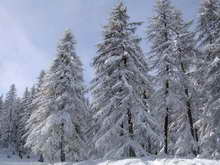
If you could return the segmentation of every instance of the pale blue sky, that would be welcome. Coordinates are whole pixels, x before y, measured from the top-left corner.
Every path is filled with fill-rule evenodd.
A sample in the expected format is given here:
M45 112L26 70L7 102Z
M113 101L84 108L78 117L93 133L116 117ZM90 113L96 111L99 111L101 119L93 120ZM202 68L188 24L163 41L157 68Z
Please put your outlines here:
M17 89L20 96L26 86L32 86L42 69L47 69L51 63L56 54L56 48L58 40L66 28L70 28L73 32L77 41L76 50L82 61L85 69L84 74L87 85L92 78L92 69L90 65L92 58L96 53L96 44L102 40L102 28L106 23L112 8L119 0L1 0L0 9L0 74L0 93L4 94L12 83L16 83ZM143 36L145 30L149 19L153 13L153 7L155 0L123 0L128 7L128 13L133 21L145 21L138 31L139 36ZM184 12L184 16L187 20L196 19L200 1L201 0L172 0L175 6ZM147 52L148 45L146 40L143 40L142 45L144 52Z

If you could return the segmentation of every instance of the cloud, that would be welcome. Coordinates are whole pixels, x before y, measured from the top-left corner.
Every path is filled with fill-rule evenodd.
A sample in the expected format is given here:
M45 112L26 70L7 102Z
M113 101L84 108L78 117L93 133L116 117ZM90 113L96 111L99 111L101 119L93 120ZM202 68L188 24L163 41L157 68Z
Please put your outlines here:
M0 18L1 22L0 31L0 70L1 74L0 79L0 93L5 93L10 85L14 82L19 90L19 96L26 86L31 86L36 78L37 75L41 68L45 68L48 64L49 59L47 53L42 51L34 45L23 30L19 24L8 11L4 8L0 6Z

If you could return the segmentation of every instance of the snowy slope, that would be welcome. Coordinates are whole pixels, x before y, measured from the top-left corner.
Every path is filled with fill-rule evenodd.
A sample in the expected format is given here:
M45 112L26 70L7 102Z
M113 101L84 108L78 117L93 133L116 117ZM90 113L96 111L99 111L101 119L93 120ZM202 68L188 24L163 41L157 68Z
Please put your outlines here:
M109 160L105 161L101 160L93 161L85 161L78 163L57 163L54 165L220 165L220 161L209 160L201 159L157 159L153 160L145 159L123 159L125 160L111 161ZM12 160L6 161L8 160L2 160L4 161L0 161L0 165L51 165L48 163L30 162Z
M125 160L111 161L104 161L90 162L86 161L81 163L76 164L78 165L220 165L220 161L207 160L203 159L167 159L150 160L148 159L123 159ZM74 165L72 164L64 164L67 165ZM58 164L56 165L60 165L62 164Z
M36 157L31 155L31 159L29 159L25 156L24 155L23 159L21 159L17 156L19 155L11 154L13 153L6 150L0 150L0 165L33 165L31 164L35 165L39 165L38 164L34 163L36 164L31 163L34 161L36 161L39 159ZM8 155L10 155L10 158L8 158ZM44 165L45 164L40 164L40 165Z

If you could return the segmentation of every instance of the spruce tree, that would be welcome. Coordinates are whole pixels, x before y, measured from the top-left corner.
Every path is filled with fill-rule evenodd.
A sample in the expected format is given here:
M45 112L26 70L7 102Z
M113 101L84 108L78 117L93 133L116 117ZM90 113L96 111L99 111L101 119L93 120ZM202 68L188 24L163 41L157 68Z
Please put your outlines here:
M57 51L57 56L50 69L45 76L40 93L37 110L36 108L28 121L29 129L26 145L32 149L32 151L42 154L47 159L50 161L63 161L72 160L77 161L83 159L84 149L85 149L83 135L83 130L87 108L86 103L85 105L84 90L82 72L82 65L78 56L76 55L74 47L76 43L71 33L68 29L59 43Z
M153 96L154 103L155 107L155 111L162 112L160 118L160 119L164 121L162 125L160 126L164 128L164 153L168 154L169 150L170 137L169 133L170 131L169 129L171 121L170 120L172 108L172 105L176 103L173 102L176 100L174 96L174 89L170 85L173 84L173 80L172 73L173 69L171 65L170 59L172 55L173 44L173 33L170 27L175 27L174 15L173 14L174 9L169 0L157 0L155 7L155 16L151 17L149 28L148 26L147 35L148 39L151 43L151 49L150 53L151 53L150 59L151 63L151 68L155 73L155 83L157 88Z
M28 88L26 88L22 98L21 101L21 105L19 115L19 132L18 136L19 142L18 149L18 153L21 159L23 156L21 155L26 154L25 147L24 149L25 140L24 136L26 132L26 128L25 130L26 124L27 119L28 121L27 115L27 111L28 107L30 104L30 92Z
M14 123L15 132L14 135L14 148L13 150L18 154L21 159L22 157L20 150L21 143L20 134L20 120L22 109L22 100L18 97L17 96L16 103L16 107L15 111L16 115Z
M195 87L194 82L194 76L196 65L197 59L199 54L196 48L195 34L189 30L190 28L191 22L185 23L181 12L176 10L174 14L175 22L175 29L170 28L175 32L173 38L173 53L172 57L170 61L173 65L174 68L173 75L176 84L173 84L176 89L175 97L177 97L178 102L175 104L179 104L174 111L172 115L173 118L171 132L172 130L175 138L175 154L182 156L197 155L197 142L198 140L196 135L196 131L194 127L195 121L195 117L198 113L197 109L198 99L198 94Z
M164 121L161 126L164 130L164 153L169 154L174 154L184 156L193 154L196 155L196 139L194 133L194 124L193 111L195 107L195 102L196 94L190 73L194 67L196 60L197 51L195 49L194 34L188 30L190 23L187 23L183 20L181 12L174 8L169 0L157 0L155 7L155 16L152 17L147 32L148 39L151 43L151 48L149 60L151 61L151 69L154 74L155 88L155 92L152 99L154 100L154 111L161 112L159 118Z
M220 158L220 147L219 143L220 135L219 128L220 130L219 115L220 117L219 104L219 99L220 97L219 92L220 88L219 84L220 76L219 78L220 64L219 56L220 50L220 2L217 0L204 0L201 5L199 14L199 18L197 27L198 31L198 40L200 49L203 54L202 58L203 62L199 69L199 70L205 78L200 77L201 86L202 88L201 92L203 95L203 99L201 103L201 110L202 114L200 120L196 123L201 126L199 130L200 136L200 140L201 156L211 158Z
M15 84L11 85L9 90L7 94L6 95L4 104L3 117L2 122L3 120L2 127L2 138L4 147L9 149L11 151L15 152L15 146L17 135L16 137L17 131L17 112L18 108L17 103L17 94Z
M159 127L155 119L150 112L149 105L149 98L152 90L147 73L148 69L145 59L139 44L140 39L135 34L136 28L140 23L129 22L129 17L127 14L127 9L123 3L119 3L113 10L109 19L109 23L104 28L103 37L104 35L104 41L98 45L98 54L93 61L93 66L95 70L95 77L92 82L91 92L93 96L92 103L92 108L95 114L94 116L96 128L97 131L93 139L98 156L98 157L111 158L115 158L141 156L145 156L149 154L146 149L146 144L150 138L152 143L156 147L160 146Z
M41 101L42 99L43 83L45 78L46 72L43 70L42 70L39 75L37 82L36 87L34 91L31 95L32 99L31 104L32 110L31 110L29 119L26 122L26 126L25 124L26 133L22 136L28 137L30 132L31 132L33 127L34 127L35 122L38 122L38 118L39 118L36 114L36 116L31 115L37 113L38 109L42 103ZM39 161L42 162L44 161L43 154L39 151L40 158ZM27 145L26 144L26 148L29 148L31 147L27 147ZM29 120L31 116L31 118L33 119Z

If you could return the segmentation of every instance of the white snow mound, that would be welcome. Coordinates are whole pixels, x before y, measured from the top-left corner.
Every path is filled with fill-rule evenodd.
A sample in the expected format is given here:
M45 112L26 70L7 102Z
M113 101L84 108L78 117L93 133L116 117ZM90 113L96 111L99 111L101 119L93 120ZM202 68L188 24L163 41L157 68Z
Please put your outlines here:
M112 160L103 160L85 161L77 163L72 163L68 162L64 163L57 163L53 164L47 163L31 162L27 162L7 161L9 162L4 161L0 161L0 165L220 165L220 161L215 160L197 159L178 159L174 158L176 159L151 159L127 159L114 161Z

